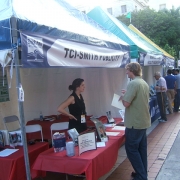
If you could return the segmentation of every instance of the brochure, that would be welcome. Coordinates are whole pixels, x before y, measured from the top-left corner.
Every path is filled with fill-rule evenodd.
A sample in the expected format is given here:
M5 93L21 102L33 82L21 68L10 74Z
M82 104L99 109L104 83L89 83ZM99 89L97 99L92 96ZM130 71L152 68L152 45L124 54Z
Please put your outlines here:
M120 132L106 132L107 136L116 136L120 134Z
M125 108L123 104L122 105L122 100L119 101L120 96L116 94L114 94L113 99L111 105L119 109L120 109L124 110Z
M112 130L125 130L125 126L114 126L116 127L112 128Z
M67 131L69 135L73 141L75 145L78 145L78 138L79 134L75 128L71 129Z
M10 155L15 152L19 150L20 149L6 149L0 152L0 157L5 157Z

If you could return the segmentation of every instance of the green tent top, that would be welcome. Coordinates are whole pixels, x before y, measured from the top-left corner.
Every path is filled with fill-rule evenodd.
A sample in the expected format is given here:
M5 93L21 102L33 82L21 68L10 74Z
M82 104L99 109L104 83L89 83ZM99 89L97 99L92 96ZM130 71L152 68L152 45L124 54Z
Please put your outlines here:
M139 52L144 53L142 52L156 55L163 55L163 53L151 44L145 40L140 36L130 29L124 24L110 14L105 10L104 10L100 7L96 7L90 11L87 15L98 23L106 29L108 30L130 45L130 51L131 59L138 58L139 56Z
M144 39L158 49L166 56L171 59L174 59L174 57L169 54L157 45L153 42L141 32L135 27L131 24L127 27L129 28Z

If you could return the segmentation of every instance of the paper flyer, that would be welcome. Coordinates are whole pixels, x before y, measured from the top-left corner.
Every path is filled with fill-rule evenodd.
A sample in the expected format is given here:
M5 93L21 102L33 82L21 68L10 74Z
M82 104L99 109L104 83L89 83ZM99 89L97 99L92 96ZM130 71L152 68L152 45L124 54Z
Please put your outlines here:
M123 106L121 99L119 102L119 100L120 96L116 94L114 94L113 99L111 105L119 109L125 110L124 104Z

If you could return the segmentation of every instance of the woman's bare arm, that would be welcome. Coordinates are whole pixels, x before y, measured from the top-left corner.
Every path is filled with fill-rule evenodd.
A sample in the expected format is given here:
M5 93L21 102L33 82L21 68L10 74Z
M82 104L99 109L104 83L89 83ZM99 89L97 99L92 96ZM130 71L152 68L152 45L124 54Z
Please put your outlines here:
M78 120L76 118L65 110L70 104L74 104L75 102L74 98L75 97L71 96L69 98L59 105L58 109L58 113L59 112L67 116L71 119L73 119Z

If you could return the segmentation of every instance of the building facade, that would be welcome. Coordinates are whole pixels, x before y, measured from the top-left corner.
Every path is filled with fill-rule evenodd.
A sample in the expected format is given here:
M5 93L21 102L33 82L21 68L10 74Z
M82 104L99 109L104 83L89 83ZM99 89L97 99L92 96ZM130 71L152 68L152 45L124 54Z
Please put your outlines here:
M169 9L176 8L180 7L180 1L176 0L157 0L159 1L155 0L149 0L148 5L151 9L155 9L157 11L165 9Z
M73 2L74 1L68 0L67 1L79 10L85 13L87 13L92 9L97 6L99 6L106 10L111 14L116 17L120 16L121 15L126 15L128 12L137 11L145 8L149 6L148 5L149 0L96 0L89 2L81 0Z

